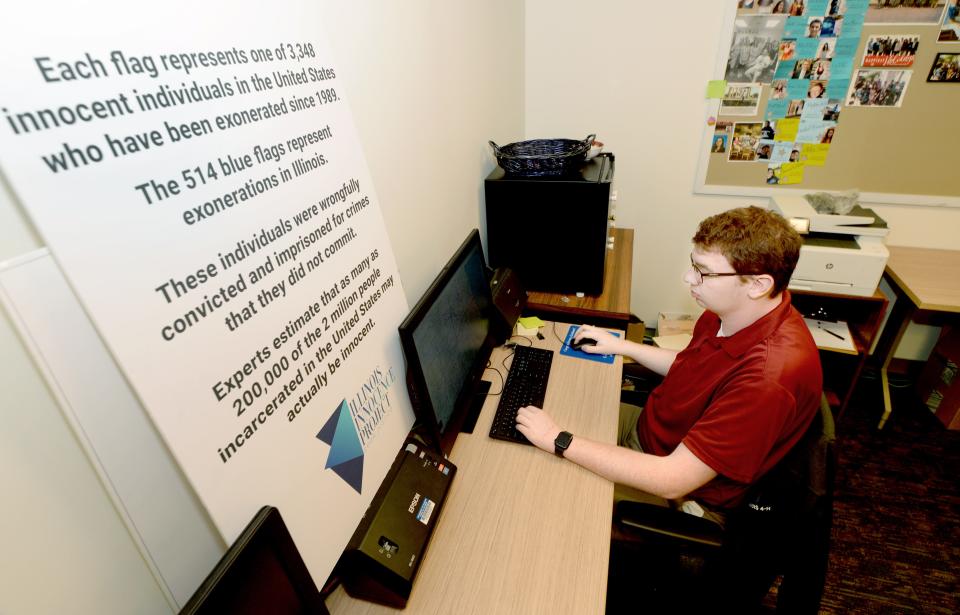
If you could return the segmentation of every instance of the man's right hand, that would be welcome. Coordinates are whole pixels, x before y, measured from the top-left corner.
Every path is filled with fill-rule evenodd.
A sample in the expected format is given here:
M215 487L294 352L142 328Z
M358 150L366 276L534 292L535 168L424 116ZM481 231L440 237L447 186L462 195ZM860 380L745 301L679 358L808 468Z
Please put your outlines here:
M580 348L581 351L592 354L622 354L622 340L605 330L589 325L582 325L574 336L573 340L578 341L584 338L591 338L597 341L595 345L585 345Z

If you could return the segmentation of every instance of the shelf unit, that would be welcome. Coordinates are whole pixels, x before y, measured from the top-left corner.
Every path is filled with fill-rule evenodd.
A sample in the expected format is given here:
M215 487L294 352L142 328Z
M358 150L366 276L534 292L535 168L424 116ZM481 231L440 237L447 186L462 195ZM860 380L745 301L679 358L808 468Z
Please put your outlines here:
M857 352L853 355L824 348L820 352L824 375L824 390L831 404L837 411L838 422L846 408L871 349L878 336L888 304L887 298L877 290L870 296L842 295L809 291L791 290L792 304L803 314L812 314L819 309L824 311L835 320L847 322L854 339Z

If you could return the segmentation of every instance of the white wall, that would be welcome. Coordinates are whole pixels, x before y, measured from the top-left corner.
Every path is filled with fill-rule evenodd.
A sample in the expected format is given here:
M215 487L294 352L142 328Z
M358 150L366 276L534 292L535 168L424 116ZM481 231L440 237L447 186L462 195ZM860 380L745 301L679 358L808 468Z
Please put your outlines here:
M161 590L140 556L90 463L6 314L0 309L0 387L0 469L0 493L4 502L0 523L0 613L167 613L171 610ZM31 225L14 204L5 185L0 192L0 262L43 245Z
M486 140L510 141L522 135L523 57L523 5L510 0L463 4L434 1L344 3L324 1L331 48L343 79L377 190L408 300L415 301L470 229L482 225L482 179L495 165ZM83 452L5 314L0 317L0 425L0 489L5 507L0 519L0 614L61 614L168 613L173 611L140 557ZM0 183L0 261L43 245L4 184Z
M699 312L680 280L697 223L706 216L729 208L749 204L767 205L767 199L712 196L692 193L706 117L704 99L707 80L723 77L714 73L721 47L730 43L720 29L732 0L692 0L682 3L617 0L590 4L569 0L526 0L526 59L525 138L572 137L577 139L593 132L616 155L617 225L637 229L634 249L632 311L648 324L655 323L658 311ZM960 249L960 210L878 205L875 210L891 224L888 244ZM922 353L906 358L924 358L930 344L911 344L911 332L928 338L936 332L926 328L909 331L906 345Z
M326 1L331 20L327 25L333 47L342 66L350 100L392 242L408 301L413 305L472 227L483 229L483 179L496 165L487 141L508 142L523 136L523 4L514 0L463 3L423 0L412 2L379 1L355 3Z

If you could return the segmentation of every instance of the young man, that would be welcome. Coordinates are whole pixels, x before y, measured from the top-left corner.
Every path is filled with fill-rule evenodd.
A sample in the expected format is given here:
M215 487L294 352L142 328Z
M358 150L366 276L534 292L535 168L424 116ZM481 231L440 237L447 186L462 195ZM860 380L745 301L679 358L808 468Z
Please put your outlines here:
M537 448L556 453L608 479L669 500L691 499L720 514L740 503L750 485L773 467L801 437L820 407L822 376L817 349L801 315L793 308L786 287L799 256L801 238L780 215L755 207L731 210L705 219L694 236L690 268L683 276L695 301L706 310L695 325L692 342L681 352L631 342L590 326L581 327L575 338L593 337L597 344L583 347L587 352L624 354L666 378L651 394L644 409L622 405L620 445L603 444L563 431L544 410L529 406L519 410L517 427Z

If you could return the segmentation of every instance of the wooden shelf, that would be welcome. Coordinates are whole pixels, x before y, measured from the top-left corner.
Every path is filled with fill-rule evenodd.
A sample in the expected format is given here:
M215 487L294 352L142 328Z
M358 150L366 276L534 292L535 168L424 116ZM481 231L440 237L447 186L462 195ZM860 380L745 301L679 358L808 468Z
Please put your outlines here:
M631 291L634 229L618 228L610 230L614 240L613 249L608 251L605 263L603 294L596 296L579 297L574 294L532 291L528 293L527 313L563 322L581 322L623 329L627 328L631 314Z
M832 406L838 406L838 421L846 408L874 342L879 334L888 303L887 298L877 290L870 296L846 295L797 290L791 291L792 303L803 314L810 314L820 307L835 320L847 322L854 340L857 351L855 355L846 355L821 348L821 359L824 370L824 388Z

